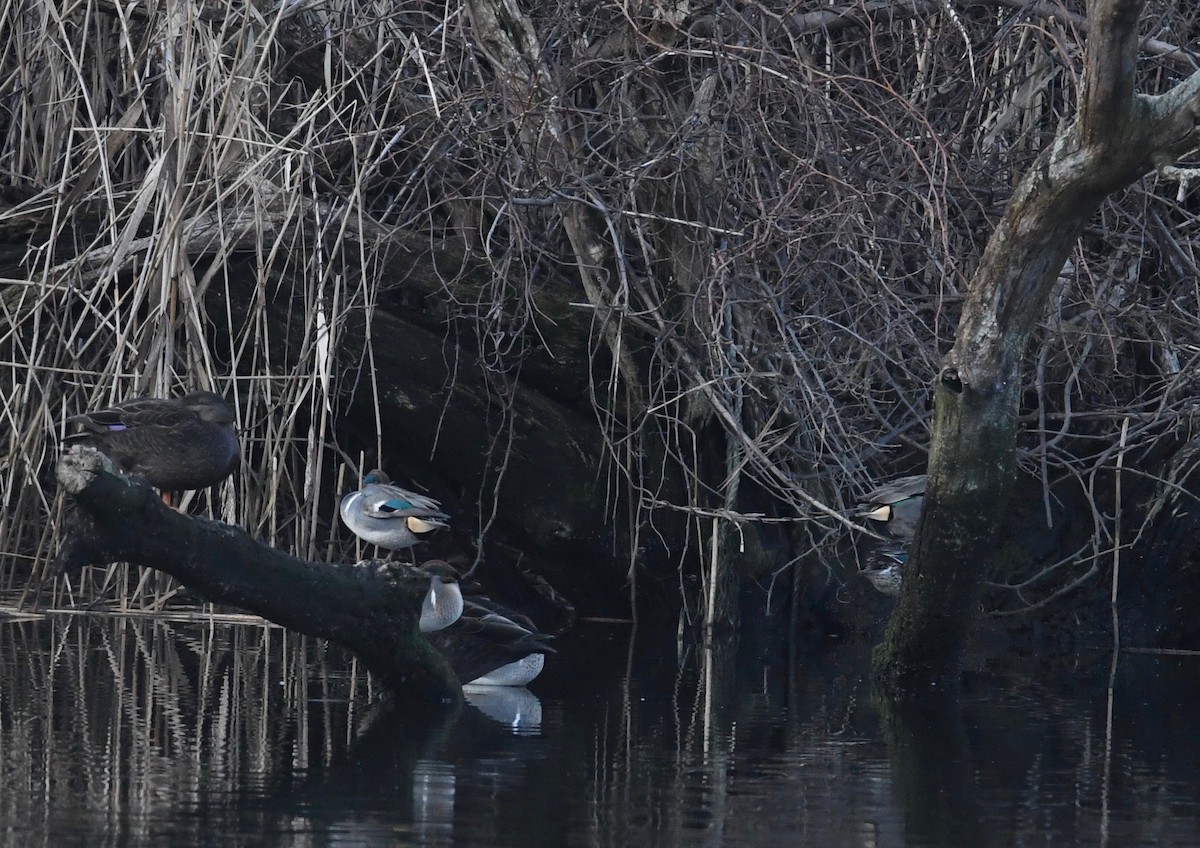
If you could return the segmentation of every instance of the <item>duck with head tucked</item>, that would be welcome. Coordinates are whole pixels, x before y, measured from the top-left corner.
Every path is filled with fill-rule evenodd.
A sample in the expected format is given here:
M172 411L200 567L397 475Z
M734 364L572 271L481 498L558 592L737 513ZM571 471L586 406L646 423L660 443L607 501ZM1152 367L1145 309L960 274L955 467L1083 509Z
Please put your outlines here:
M65 437L65 443L88 445L102 452L124 473L140 477L162 492L164 501L170 504L171 493L206 488L226 479L239 464L240 448L234 424L234 410L220 395L207 391L194 391L180 398L170 399L147 397L128 400L106 408L71 416L66 422L82 429Z
M389 550L402 550L414 546L424 535L446 526L449 516L441 510L437 500L411 492L393 484L384 472L375 468L364 477L362 488L344 495L340 504L340 513L343 521L355 535L367 542Z
M912 540L922 508L927 476L923 474L898 478L875 489L866 496L860 506L857 514L882 524L885 531L891 538L907 542Z
M430 560L418 566L400 566L430 577L429 588L422 605L418 628L446 658L463 684L494 686L524 686L540 674L544 666L545 654L555 652L546 642L553 637L539 631L530 619L480 594L464 595L457 571L444 560Z
M456 622L464 613L464 599L459 582L458 573L447 563L441 560L430 560L420 566L417 570L429 576L429 588L423 601L419 622L419 631L427 634L442 630Z

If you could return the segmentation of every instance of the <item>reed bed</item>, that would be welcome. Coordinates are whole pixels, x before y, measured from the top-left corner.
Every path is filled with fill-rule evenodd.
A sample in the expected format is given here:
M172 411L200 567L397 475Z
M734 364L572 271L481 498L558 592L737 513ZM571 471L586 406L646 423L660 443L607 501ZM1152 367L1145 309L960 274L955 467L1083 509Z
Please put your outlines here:
M481 373L503 398L542 355L550 372L569 360L596 420L611 492L624 492L631 563L666 514L684 514L691 537L720 558L756 529L787 526L795 554L828 557L848 531L840 511L882 477L921 469L929 438L929 385L952 338L963 291L1012 184L1075 109L1085 23L1075 11L1019 3L866 5L801 12L787 3L705 8L663 3L517 4L514 18L485 0L453 4L348 0L263 7L170 1L156 8L0 0L0 231L8 248L0 289L0 591L43 586L62 518L51 475L62 420L73 411L134 396L212 387L235 403L246 452L242 473L199 497L207 511L308 558L344 551L329 497L354 474L335 424L353 396L379 405L370 351L395 339L371 339L362 359L345 356L341 337L349 317L407 308L444 330L455 366ZM1030 350L1023 464L1046 484L1067 479L1095 503L1121 456L1168 438L1190 445L1197 352L1196 205L1189 190L1150 179L1110 202L1067 266L1044 330ZM1156 92L1193 69L1194 5L1161 0L1146 19L1163 22L1146 42L1143 89ZM158 605L171 586L117 569L53 584L54 605L108 597L120 606ZM1009 594L1011 606L1033 605L1074 584L1114 537L1099 507L1087 556ZM1190 450L1158 467L1156 494L1166 505L1195 465ZM271 333L265 310L284 310L304 329L299 342ZM253 279L254 302L242 310L234 277ZM549 319L547 302L570 302L564 319Z

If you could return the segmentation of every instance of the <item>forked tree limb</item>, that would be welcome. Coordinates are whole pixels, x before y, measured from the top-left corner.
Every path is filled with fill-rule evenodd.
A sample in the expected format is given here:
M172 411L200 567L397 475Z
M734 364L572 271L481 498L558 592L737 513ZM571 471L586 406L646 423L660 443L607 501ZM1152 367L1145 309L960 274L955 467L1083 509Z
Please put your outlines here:
M1059 132L1020 181L984 251L970 287L951 351L946 355L935 389L935 422L922 515L911 549L901 596L874 662L876 680L891 692L918 691L957 681L959 660L973 620L1000 519L1006 511L1016 470L1016 425L1023 386L1020 369L1029 338L1042 318L1063 265L1105 197L1200 146L1200 70L1158 97L1137 93L1135 72L1140 44L1137 27L1145 0L1089 0L1089 34L1079 115Z
M429 702L458 702L462 691L450 666L419 632L418 623L421 604L429 581L385 562L354 564L313 562L299 559L254 540L242 528L179 513L165 506L149 486L114 473L108 460L92 448L74 447L60 458L56 475L65 492L74 499L57 564L64 571L122 561L163 571L211 601L235 606L301 633L330 640L352 651L397 696Z

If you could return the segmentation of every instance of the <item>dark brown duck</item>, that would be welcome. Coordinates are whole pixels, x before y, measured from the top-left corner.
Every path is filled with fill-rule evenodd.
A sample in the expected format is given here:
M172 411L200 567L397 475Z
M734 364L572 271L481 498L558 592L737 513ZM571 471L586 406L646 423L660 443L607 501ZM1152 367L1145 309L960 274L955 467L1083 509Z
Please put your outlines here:
M194 391L180 398L168 399L149 397L128 400L103 409L78 414L67 419L67 423L79 426L81 431L66 435L66 444L89 444L107 456L125 473L139 477L166 493L210 487L229 476L239 463L240 448L234 425L234 411L222 397L210 391Z

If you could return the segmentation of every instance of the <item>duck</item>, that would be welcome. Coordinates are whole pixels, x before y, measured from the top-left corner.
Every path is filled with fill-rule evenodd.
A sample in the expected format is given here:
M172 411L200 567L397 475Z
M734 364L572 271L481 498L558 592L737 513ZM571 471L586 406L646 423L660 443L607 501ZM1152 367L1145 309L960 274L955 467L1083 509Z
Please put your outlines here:
M429 588L423 600L419 621L419 629L422 633L429 634L445 629L455 623L464 612L464 600L457 571L444 560L429 560L416 570L429 577Z
M885 595L894 597L899 595L908 558L906 548L894 545L883 545L872 550L861 573L872 585L877 590Z
M859 508L858 515L883 524L886 532L891 538L907 542L912 540L922 508L927 479L927 475L921 474L899 478L882 485L868 494Z
M344 495L340 503L340 514L344 523L362 540L379 547L395 551L412 547L425 535L439 529L447 527L448 515L441 511L438 500L414 493L392 484L390 479L382 470L374 469L363 478L362 488Z
M102 452L123 472L143 479L163 493L163 500L170 505L172 493L207 488L229 477L240 463L240 445L235 426L235 411L220 395L210 391L194 391L177 398L142 397L121 402L105 408L81 413L67 418L66 423L81 429L64 437L64 443L88 445Z
M516 687L525 686L543 671L546 654L556 651L546 643L553 637L538 631L536 626L527 616L509 609L483 595L469 595L465 598L462 615L452 625L427 635L436 648L443 653L464 685Z

